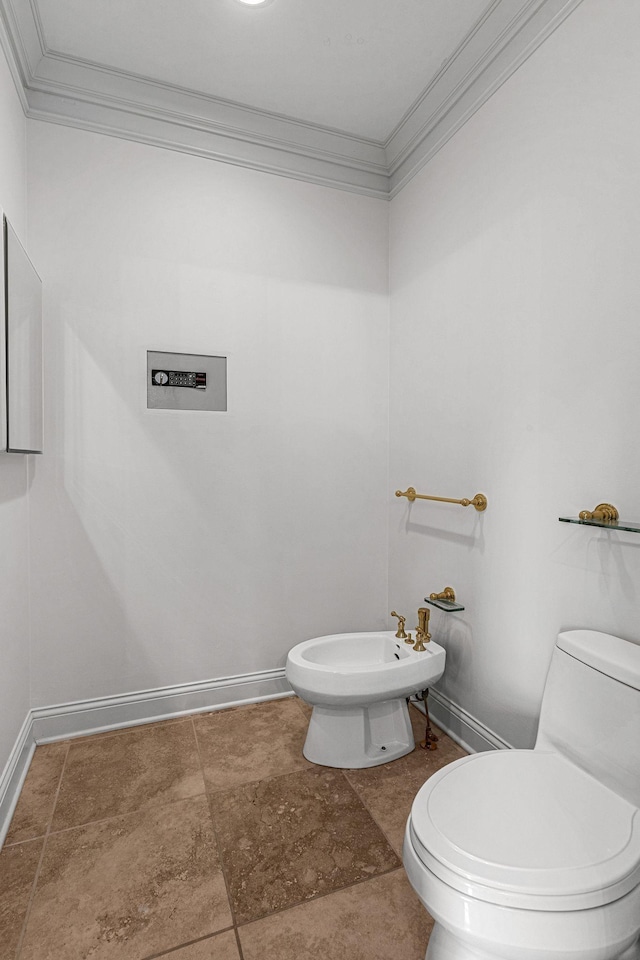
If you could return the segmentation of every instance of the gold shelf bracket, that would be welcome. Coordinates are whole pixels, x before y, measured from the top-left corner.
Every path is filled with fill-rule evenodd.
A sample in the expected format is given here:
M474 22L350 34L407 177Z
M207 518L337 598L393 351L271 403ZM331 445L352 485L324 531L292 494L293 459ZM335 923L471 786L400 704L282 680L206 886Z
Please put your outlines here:
M602 503L596 506L593 511L584 510L579 513L580 520L592 520L608 522L619 520L619 514L617 509L612 504Z
M452 587L446 586L442 592L438 593L432 592L429 599L432 601L441 600L446 600L455 603L456 601L455 591Z
M480 492L471 499L466 498L458 499L447 498L429 495L418 494L414 487L410 487L405 491L395 490L395 497L406 497L411 503L418 499L458 504L466 507L472 504L478 512L486 510L488 502L486 496Z

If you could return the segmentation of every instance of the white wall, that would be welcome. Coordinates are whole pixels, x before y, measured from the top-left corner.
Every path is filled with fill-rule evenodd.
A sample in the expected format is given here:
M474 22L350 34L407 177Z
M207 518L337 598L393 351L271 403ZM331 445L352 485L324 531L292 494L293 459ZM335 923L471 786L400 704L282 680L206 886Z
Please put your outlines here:
M640 641L637 619L640 538L559 524L557 518L611 499L625 516L640 518L636 432L640 221L637 108L639 7L634 0L585 1L391 204L391 235L387 238L387 204L40 122L29 122L29 249L45 280L47 452L32 468L33 697L38 705L274 667L297 639L327 631L382 626L391 606L411 616L426 593L452 583L468 609L460 617L434 612L431 631L449 650L441 692L515 745L532 744L546 668L558 629L589 625ZM2 578L7 669L0 676L5 753L25 713L27 680L26 460L4 461L0 525L8 544ZM144 365L147 348L229 354L229 414L170 414L145 409ZM1 128L16 131L0 145L0 203L24 231L23 120L7 73L0 92ZM489 511L391 499L391 490L409 485L447 497L487 493ZM386 479L387 352L391 356L391 468ZM392 329L387 343L387 239L391 247ZM387 607L385 522L389 515L390 588Z
M33 569L33 703L38 705L231 675L283 665L290 645L311 635L386 625L388 368L387 203L54 125L28 122L30 245L44 279L46 355L46 453L32 489ZM147 349L229 355L229 413L146 411L145 366Z
M29 613L28 590L28 473L30 458L20 455L0 454L0 583L0 775L29 709ZM0 206L21 238L25 243L26 201L26 148L24 115L3 53L0 48L0 197Z
M391 506L390 601L396 609L411 610L426 593L453 584L467 609L459 616L435 612L431 631L448 649L448 665L439 690L516 746L532 744L545 673L557 631L574 627L593 627L640 642L640 536L561 524L557 519L610 500L625 518L640 518L640 446L638 436L640 345L640 128L638 124L640 5L634 0L586 0L391 204L391 485L451 497L488 495L486 515L454 506L397 501Z

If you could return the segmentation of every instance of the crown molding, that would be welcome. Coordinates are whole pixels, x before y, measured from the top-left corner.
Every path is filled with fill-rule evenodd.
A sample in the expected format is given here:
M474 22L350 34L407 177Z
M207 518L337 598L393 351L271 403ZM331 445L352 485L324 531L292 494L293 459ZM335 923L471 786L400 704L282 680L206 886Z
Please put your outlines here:
M583 0L490 0L485 12L383 143L250 107L72 57L47 49L35 0L0 0L0 43L7 56L26 116L166 148L223 162L384 199L393 197L433 156Z
M389 178L385 166L372 164L368 159L342 155L331 149L334 145L329 138L324 148L277 137L270 131L263 134L229 130L202 117L184 116L167 116L166 112L153 110L147 106L124 101L114 102L108 98L87 97L79 91L60 93L33 89L28 92L28 117L149 144L268 173L289 177L384 199L389 196Z
M395 196L470 118L535 51L583 1L581 0L530 0L526 3L500 1L494 4L457 52L453 71L446 65L399 124L387 143L388 172L390 177L390 197Z
M197 92L49 52L39 63L26 91L29 117L66 124L238 165L386 198L389 188L384 145L336 131L203 95Z
M13 0L0 0L0 22L4 27L9 38L9 46L23 84L27 86L35 68L46 52L42 35L39 15L31 0L25 0L16 4Z
M28 109L26 93L29 74L26 56L21 48L16 45L17 30L2 0L0 0L0 48L4 55L25 115Z

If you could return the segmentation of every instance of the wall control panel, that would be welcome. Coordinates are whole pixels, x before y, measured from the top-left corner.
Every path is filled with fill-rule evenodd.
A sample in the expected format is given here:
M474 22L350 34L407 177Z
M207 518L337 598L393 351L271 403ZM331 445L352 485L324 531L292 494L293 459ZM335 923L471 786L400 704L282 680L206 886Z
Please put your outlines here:
M151 375L153 384L159 386L177 387L201 389L206 389L207 383L207 376L206 372L193 372L169 370L152 369Z
M227 411L227 358L223 356L215 356L172 353L160 351L147 351L147 408L158 410Z

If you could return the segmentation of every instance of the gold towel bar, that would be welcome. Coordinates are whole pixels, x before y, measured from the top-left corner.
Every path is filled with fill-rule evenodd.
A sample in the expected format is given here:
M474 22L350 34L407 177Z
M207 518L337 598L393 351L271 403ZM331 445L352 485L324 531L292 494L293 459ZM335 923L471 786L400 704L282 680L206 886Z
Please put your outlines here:
M451 503L459 504L465 507L473 505L478 512L486 510L487 506L487 499L485 495L480 493L476 494L472 499L462 498L464 499L456 499L418 494L414 487L409 487L405 492L398 490L395 493L396 497L406 497L411 502L420 499Z

